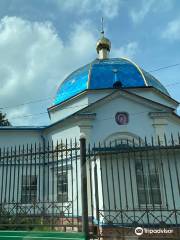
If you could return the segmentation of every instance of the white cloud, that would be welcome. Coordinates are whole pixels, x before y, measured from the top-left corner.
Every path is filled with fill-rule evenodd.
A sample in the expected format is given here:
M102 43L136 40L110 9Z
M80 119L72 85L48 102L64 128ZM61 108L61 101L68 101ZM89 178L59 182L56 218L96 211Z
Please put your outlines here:
M66 1L59 0L55 0L55 1L58 5L60 9L62 9L66 11L72 11L72 10L76 12L76 14L86 14L94 12L99 12L99 13L107 18L113 18L117 16L119 11L119 8L121 4L122 0L75 0L64 0Z
M133 58L137 52L138 50L138 43L133 41L131 42L130 42L127 44L119 48L114 49L113 47L111 55L113 57L124 57Z
M166 29L162 32L162 38L163 38L171 40L179 40L180 38L180 18L179 18L177 19L176 19L172 21L170 21L167 25Z
M142 0L141 2L141 6L140 8L132 9L130 12L130 16L135 24L142 22L143 20L146 16L147 15L152 12L169 11L173 6L174 5L173 0L159 0L161 1L153 0Z
M95 44L96 40L91 30L91 25L87 22L74 26L74 27L68 41L64 43L57 33L51 23L47 22L44 23L27 21L17 17L6 17L0 20L0 103L0 107L7 106L11 106L37 99L51 97L55 94L56 88L68 73L95 57ZM21 115L41 111L46 111L47 103L46 101L40 110L36 105L27 105L26 111L20 108L14 113ZM5 110L13 124L19 124L20 120L13 119L14 111L10 108ZM38 124L37 118L33 120L29 118L29 124ZM25 122L27 125L27 118Z
M90 22L86 21L79 24L74 24L68 39L65 43L61 37L61 33L58 35L52 24L48 22L41 23L39 22L32 22L16 17L4 17L0 22L0 104L0 108L10 106L26 103L33 100L46 98L54 96L57 88L67 75L71 73L72 71L93 60L96 56L96 45L97 37L93 27ZM48 119L46 115L41 115L38 117L23 117L32 114L40 112L45 112L47 108L53 103L51 99L48 101L43 102L40 104L29 104L16 108L4 108L3 112L7 112L7 116L8 116L13 125L37 125L44 122ZM137 42L131 42L126 45L116 49L112 48L111 56L120 57L125 54L130 57L134 56L138 47Z
M144 18L148 13L151 9L155 1L156 0L150 0L146 1L143 1L141 8L142 9L136 10L132 10L130 13L130 15L134 23L138 23L144 19Z
M33 119L33 118L29 112L29 110L27 106L24 106L20 108L13 109L10 111L8 113L6 117L11 120L10 121L10 122L14 122L17 125L28 126L31 121L32 123Z

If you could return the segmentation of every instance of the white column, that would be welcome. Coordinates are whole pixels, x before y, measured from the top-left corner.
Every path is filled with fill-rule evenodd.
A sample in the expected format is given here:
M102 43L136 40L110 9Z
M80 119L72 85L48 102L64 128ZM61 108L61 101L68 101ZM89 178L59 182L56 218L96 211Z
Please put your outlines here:
M150 112L149 114L150 118L154 119L153 120L153 122L152 126L154 127L156 140L157 144L158 142L158 138L159 136L160 143L163 144L164 144L164 134L166 133L165 131L167 127L168 123L168 118L170 115L170 113L166 112Z

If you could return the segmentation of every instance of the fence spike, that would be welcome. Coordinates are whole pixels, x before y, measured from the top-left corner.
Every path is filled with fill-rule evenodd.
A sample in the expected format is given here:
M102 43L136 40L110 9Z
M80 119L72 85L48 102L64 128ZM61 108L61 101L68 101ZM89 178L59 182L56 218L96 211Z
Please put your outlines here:
M147 147L148 146L147 141L147 137L145 135L145 146Z
M159 135L157 137L158 141L158 145L161 146L161 143Z
M178 144L180 144L180 135L178 131Z
M167 140L165 132L164 134L165 146L167 146Z
M174 147L174 140L172 132L171 135L171 143Z

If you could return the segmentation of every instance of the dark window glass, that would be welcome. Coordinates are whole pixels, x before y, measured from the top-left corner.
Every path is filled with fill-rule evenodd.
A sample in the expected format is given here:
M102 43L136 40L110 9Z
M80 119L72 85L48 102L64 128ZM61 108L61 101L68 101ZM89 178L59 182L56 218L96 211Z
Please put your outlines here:
M153 160L147 160L141 159L143 160L136 160L135 163L136 173L137 189L139 204L161 204L161 194L160 189L159 174L158 163Z
M37 177L35 176L22 176L22 180L21 197L21 202L25 204L25 203L29 204L27 203L32 203L36 201L37 199Z
M58 182L57 187L57 201L62 203L63 202L67 202L68 200L68 177L67 172L62 172L64 173L58 173L57 184Z

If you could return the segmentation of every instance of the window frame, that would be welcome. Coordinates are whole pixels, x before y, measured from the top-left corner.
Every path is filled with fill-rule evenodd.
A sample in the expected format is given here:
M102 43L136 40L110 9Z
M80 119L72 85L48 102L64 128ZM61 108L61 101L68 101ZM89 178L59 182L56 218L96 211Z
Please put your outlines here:
M68 183L68 171L59 171L57 174L57 202L60 203L65 203L69 201L69 197L68 190L69 190ZM60 176L63 176L63 179L60 184L59 179ZM62 191L59 191L59 187L61 184L62 190ZM67 191L63 191L64 186L66 190ZM64 176L66 178L65 180L67 181L64 181Z
M134 166L136 182L137 198L137 202L139 207L144 208L149 207L158 208L158 209L163 207L164 209L164 203L163 198L164 200L164 195L162 181L162 175L160 165L160 163L158 159L153 160L153 157L147 156L142 156L142 158L136 158L134 162ZM149 165L152 160L154 165L154 161L155 161L156 161L155 168L156 166L156 170L154 174L157 174L159 183L159 188L156 189L159 189L160 199L160 203L156 203L152 201L153 198L151 194L152 194L152 189L149 182L149 176L148 179L148 187L147 191L148 191L149 198L147 202L145 203L140 203L138 189L137 173L136 166L136 161L139 161L143 163L143 161L146 161L147 165L149 161ZM147 173L149 172L148 168L149 167L145 165L146 167ZM147 188L142 187L142 190L145 191L146 189Z
M22 175L21 190L21 203L24 204L31 204L37 201L37 192L38 188L37 183L38 185L38 180L36 175ZM34 182L35 182L35 184L31 184Z

